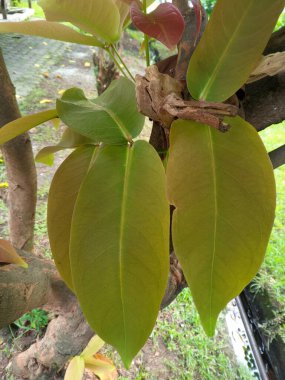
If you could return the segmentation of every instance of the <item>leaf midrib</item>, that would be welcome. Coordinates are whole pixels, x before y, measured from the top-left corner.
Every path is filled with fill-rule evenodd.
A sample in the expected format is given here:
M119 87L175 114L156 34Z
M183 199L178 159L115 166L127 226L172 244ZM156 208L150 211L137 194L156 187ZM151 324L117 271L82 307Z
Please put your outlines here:
M132 137L129 133L129 132L120 119L114 112L107 108L97 103L92 103L94 104L101 110L102 110L108 114L114 121L118 126L123 136L126 140L130 142L132 141Z
M127 204L130 170L132 158L133 149L128 147L126 151L126 155L125 168L123 190L122 194L121 207L120 227L119 242L119 270L120 292L120 298L122 310L124 331L124 351L126 351L127 344L126 331L126 313L124 305L124 286L123 275L124 277L123 258L124 247L125 231L126 209Z
M216 162L214 150L213 141L211 130L211 127L208 126L208 131L210 147L211 165L212 174L213 182L213 194L214 212L213 243L213 247L211 264L211 268L210 291L210 300L209 298L210 306L210 331L214 330L213 329L212 322L213 318L212 314L213 292L213 287L214 271L216 252L217 227L218 210L217 195L217 189L216 166Z
M248 11L252 5L253 1L251 1L246 9L237 26L237 27L229 40L221 56L212 72L212 74L209 78L204 87L200 95L200 100L207 100L207 97L215 80L220 69L223 64L224 58L227 54L231 47L233 42L238 34L243 24L243 22L247 15Z

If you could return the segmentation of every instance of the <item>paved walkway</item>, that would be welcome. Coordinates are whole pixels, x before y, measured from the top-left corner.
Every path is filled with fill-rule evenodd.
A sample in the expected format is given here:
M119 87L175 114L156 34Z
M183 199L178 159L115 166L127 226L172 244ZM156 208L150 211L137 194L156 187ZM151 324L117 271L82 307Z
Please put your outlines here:
M17 89L17 94L21 96L25 96L29 94L31 90L41 82L42 78L41 73L47 70L58 62L65 54L72 44L58 41L50 40L38 37L28 36L24 36L16 34L0 34L0 46L2 49L5 61L7 65L11 78Z

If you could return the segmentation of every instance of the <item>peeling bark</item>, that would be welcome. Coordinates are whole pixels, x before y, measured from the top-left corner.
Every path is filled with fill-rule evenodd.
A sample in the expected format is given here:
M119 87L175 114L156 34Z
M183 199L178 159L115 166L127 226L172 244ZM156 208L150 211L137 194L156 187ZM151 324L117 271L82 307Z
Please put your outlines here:
M9 186L8 196L10 240L14 246L20 249L24 249L31 250L33 246L34 224L36 201L37 181L36 172L31 143L28 132L8 142L2 146L2 151L6 168ZM21 117L15 95L15 89L10 79L0 48L0 127L11 121Z

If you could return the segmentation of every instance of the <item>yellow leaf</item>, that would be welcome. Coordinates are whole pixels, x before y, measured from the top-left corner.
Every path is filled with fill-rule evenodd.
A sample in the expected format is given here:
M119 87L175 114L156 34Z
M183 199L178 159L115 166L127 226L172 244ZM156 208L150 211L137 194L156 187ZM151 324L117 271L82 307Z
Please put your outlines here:
M24 268L28 268L28 265L18 254L14 248L9 241L2 239L0 239L0 262L3 263L15 264Z
M88 360L88 358L93 357L93 355L97 353L103 346L106 343L97 335L95 335L89 342L88 344L82 353L81 356L84 360Z
M49 73L47 72L43 72L42 74L45 78L49 78Z
M65 92L65 89L60 89L59 91L58 89L58 94L61 95Z
M54 100L48 99L43 99L38 103L43 104L55 103L54 102Z
M0 184L0 188L8 188L9 186L10 185L6 182L1 182Z
M97 376L102 380L117 380L118 378L118 374L116 368L112 362L108 359L102 355L96 355L96 357L91 359L87 361L85 361L85 367L90 370Z
M90 68L89 67L91 66L90 62L86 62L84 63L84 67Z
M83 358L79 357L81 356L75 356L70 362L66 371L65 375L64 380L81 380L83 376L85 367Z

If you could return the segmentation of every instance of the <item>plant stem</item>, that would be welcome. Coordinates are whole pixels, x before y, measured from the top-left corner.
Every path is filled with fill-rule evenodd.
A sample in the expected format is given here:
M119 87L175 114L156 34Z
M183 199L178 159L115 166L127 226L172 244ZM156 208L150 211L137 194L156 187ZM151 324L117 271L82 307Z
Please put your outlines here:
M121 65L117 60L111 49L114 47L112 46L110 46L104 49L108 52L108 53L115 64L120 71L123 75L123 76L127 77L127 75L122 68Z
M119 60L123 66L124 68L127 72L131 79L135 82L135 79L125 63L119 53L114 45L112 45L112 47L114 51L114 52Z
M149 36L145 34L144 35L145 52L146 56L146 63L147 67L150 66L150 60L149 43ZM147 7L146 0L143 0L143 10L146 15L147 13Z

